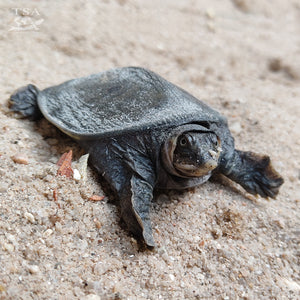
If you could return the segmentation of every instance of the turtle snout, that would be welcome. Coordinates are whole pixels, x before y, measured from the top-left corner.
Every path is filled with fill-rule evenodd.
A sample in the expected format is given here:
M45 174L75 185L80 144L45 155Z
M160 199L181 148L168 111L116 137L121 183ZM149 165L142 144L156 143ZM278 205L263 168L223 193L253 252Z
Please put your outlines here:
M218 152L214 151L216 150L211 150L211 148L208 152L213 159L216 159L218 156Z
M210 149L203 155L202 153L201 158L201 159L199 158L198 162L202 161L202 167L207 170L211 170L215 169L218 165L218 160L220 155L220 151L217 150L219 149Z

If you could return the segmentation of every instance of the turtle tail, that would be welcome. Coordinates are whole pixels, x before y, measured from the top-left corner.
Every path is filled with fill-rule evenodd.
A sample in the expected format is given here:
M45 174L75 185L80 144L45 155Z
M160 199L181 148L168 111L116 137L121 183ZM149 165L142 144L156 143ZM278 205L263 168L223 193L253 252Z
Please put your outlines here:
M39 91L37 87L31 84L28 85L20 88L13 93L10 98L9 101L10 110L12 111L19 112L22 116L31 120L37 120L42 118L42 114L38 106L37 98L38 96Z

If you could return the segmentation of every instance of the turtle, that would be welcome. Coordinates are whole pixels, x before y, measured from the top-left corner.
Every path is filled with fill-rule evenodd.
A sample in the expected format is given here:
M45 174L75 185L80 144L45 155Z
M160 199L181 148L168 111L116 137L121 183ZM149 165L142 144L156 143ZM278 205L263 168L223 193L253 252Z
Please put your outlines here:
M284 180L272 166L269 156L236 149L226 118L218 112L183 89L173 84L152 71L141 67L122 67L67 81L59 85L40 90L34 85L30 84L15 91L10 98L10 109L32 120L37 120L44 117L51 123L78 142L89 155L89 162L103 177L117 197L120 207L121 217L125 222L130 232L150 248L155 247L150 212L154 189L185 189L197 186L205 182L215 174L221 174L243 187L247 192L267 198L275 198Z

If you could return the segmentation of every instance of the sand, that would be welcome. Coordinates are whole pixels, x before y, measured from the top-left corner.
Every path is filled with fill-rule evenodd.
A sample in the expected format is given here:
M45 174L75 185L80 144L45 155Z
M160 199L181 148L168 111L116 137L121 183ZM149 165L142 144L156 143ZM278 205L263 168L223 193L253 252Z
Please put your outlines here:
M8 1L2 0L0 12L0 69L1 73L0 126L0 299L255 299L300 299L299 261L300 141L300 6L298 0L253 1L247 0L155 1ZM56 176L58 159L65 152L73 149L73 168L84 153L77 144L59 132L44 120L35 123L17 118L7 111L7 98L17 88L32 82L41 89L67 80L116 67L130 65L149 68L203 100L227 117L239 149L268 154L285 181L276 200L267 200L250 196L234 186L211 181L184 193L171 192L158 195L152 206L152 219L157 247L154 251L142 251L120 220L118 207L108 201L108 195L103 192L98 175L89 167L86 182ZM105 196L103 201L88 201L91 195Z

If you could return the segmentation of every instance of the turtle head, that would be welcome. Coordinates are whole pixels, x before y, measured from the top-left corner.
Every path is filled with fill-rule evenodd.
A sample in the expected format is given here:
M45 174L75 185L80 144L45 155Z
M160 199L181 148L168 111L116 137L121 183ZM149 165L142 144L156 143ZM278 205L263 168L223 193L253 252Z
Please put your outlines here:
M208 174L218 166L218 162L221 150L221 145L219 137L212 131L200 125L184 125L175 129L171 134L167 140L166 140L162 149L162 157L163 163L168 172L174 175L182 177L200 177Z

